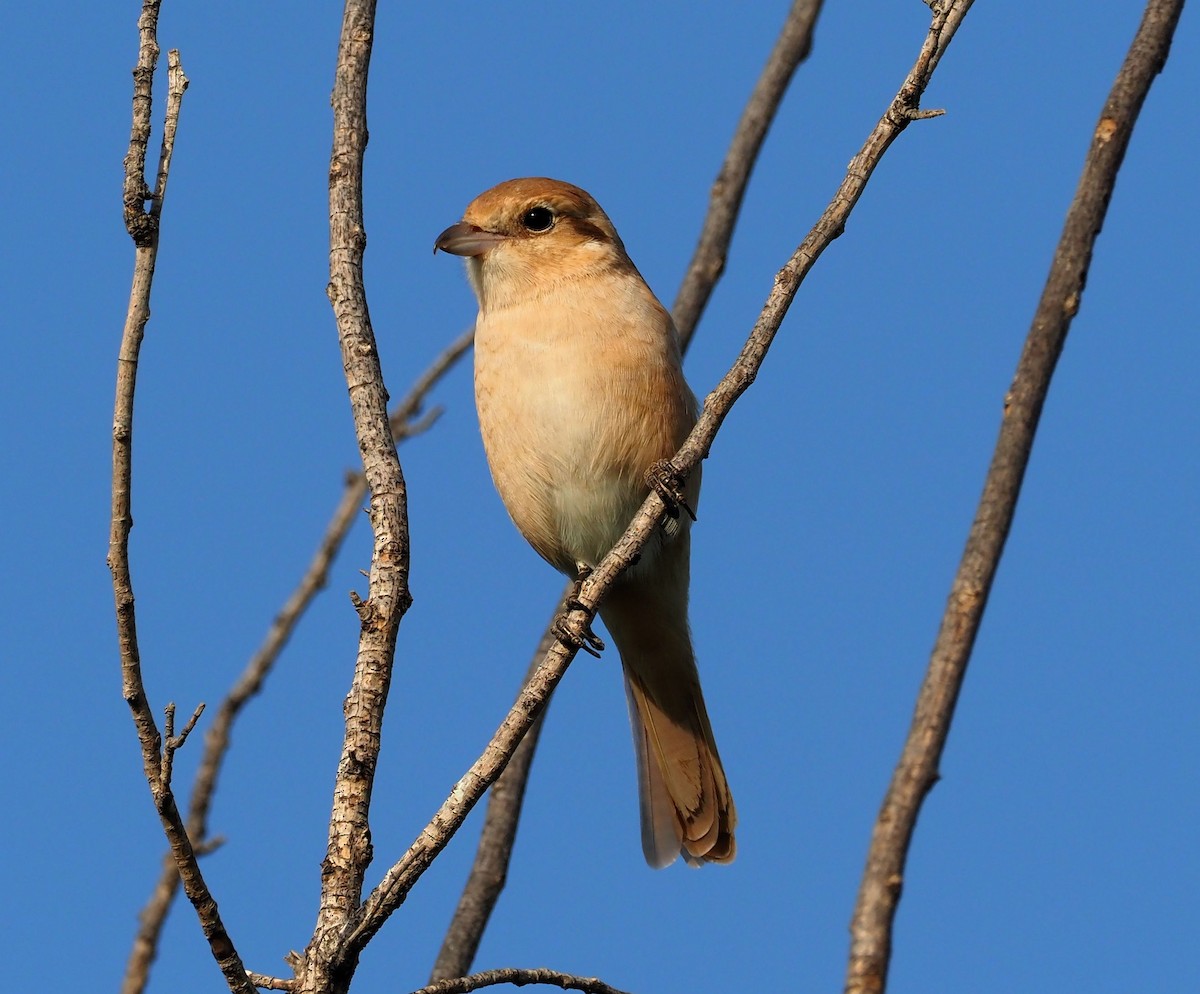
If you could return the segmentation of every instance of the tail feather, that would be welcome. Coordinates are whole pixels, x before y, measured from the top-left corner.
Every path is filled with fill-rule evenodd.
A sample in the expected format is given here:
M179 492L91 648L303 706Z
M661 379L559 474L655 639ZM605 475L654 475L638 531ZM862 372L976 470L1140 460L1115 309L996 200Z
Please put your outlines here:
M630 684L626 679L626 691L629 705L638 777L638 789L643 852L648 864L657 870L670 864L681 854L682 836L676 807L666 785L655 746L650 742L647 728Z
M657 868L671 864L680 853L690 863L731 861L735 851L733 832L737 817L697 682L691 708L684 725L656 702L630 669L626 669L626 686L638 768L643 848L648 864Z
M678 559L667 555L652 575L627 579L615 586L601 608L602 617L621 655L637 760L643 848L647 863L656 868L668 865L681 853L689 864L732 861L735 853L734 831L736 814L703 699L686 620L686 545Z

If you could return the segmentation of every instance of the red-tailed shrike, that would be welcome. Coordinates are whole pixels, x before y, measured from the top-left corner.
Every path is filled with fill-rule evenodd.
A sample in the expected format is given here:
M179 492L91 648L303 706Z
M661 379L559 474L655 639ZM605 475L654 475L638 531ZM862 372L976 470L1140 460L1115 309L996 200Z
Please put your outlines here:
M439 235L434 247L466 258L468 276L479 305L475 336L475 394L484 447L497 490L518 529L541 557L575 579L601 560L626 529L648 493L646 472L676 452L696 421L697 403L682 374L679 339L671 318L633 265L611 221L590 195L569 183L543 178L523 178L501 183L470 202L461 220ZM689 863L728 862L734 857L735 811L703 699L688 626L689 522L685 514L665 519L635 564L618 579L598 611L618 648L622 660L637 757L643 850L652 867L666 866L681 853ZM697 466L684 486L685 507L697 505L701 473Z

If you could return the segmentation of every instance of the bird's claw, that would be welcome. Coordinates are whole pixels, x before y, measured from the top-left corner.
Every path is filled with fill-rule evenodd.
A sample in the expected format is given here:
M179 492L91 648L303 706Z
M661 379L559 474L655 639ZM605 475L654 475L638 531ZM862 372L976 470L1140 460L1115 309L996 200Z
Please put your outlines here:
M567 645L584 651L596 658L600 658L600 654L605 648L605 644L593 631L590 624L594 610L580 600L583 585L593 571L593 566L580 562L576 564L577 573L570 591L564 598L562 611L552 624L552 632L559 641ZM580 633L574 630L570 622L570 614L577 609L583 611L587 618Z
M678 518L681 507L694 522L698 518L689 503L683 489L683 481L679 472L670 459L663 459L652 464L646 472L645 483L658 494L665 504L667 515L673 519Z
M600 654L605 648L605 644L592 630L590 623L585 623L581 632L576 632L571 625L569 616L571 611L582 606L577 603L573 605L568 605L567 609L554 620L551 627L553 635L564 644L586 652L596 658L600 658Z

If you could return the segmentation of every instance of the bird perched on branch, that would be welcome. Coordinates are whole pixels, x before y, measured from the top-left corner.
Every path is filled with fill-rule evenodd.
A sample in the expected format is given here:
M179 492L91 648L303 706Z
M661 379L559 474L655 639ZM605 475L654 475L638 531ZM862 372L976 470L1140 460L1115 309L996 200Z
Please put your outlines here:
M538 553L560 571L579 580L615 545L648 494L647 476L676 505L634 563L616 582L598 610L621 655L637 757L643 848L648 864L662 868L682 853L689 863L728 862L734 857L735 810L703 700L687 619L690 520L677 512L679 503L691 514L700 490L699 466L681 488L668 463L696 422L696 401L682 374L679 338L671 319L632 263L611 221L592 197L577 186L543 177L504 182L473 199L460 221L440 234L434 248L466 257L468 277L479 304L475 338L475 394L483 441L493 480L515 525Z

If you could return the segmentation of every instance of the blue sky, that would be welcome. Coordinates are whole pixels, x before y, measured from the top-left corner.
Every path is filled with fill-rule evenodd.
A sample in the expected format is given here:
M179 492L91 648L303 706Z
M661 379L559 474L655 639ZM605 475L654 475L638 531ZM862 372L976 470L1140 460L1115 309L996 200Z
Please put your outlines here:
M888 154L847 228L804 284L760 377L729 418L708 460L693 555L692 623L712 718L740 813L738 860L730 868L647 870L639 851L632 752L615 654L574 663L550 710L509 881L476 966L546 966L597 976L629 991L840 989L851 909L873 819L898 752L995 438L1001 406L1097 116L1140 16L1140 4L976 5L924 101L948 115L911 127ZM898 921L890 991L1182 990L1190 985L1200 879L1197 702L1198 289L1194 131L1200 36L1192 10L1141 116L1051 396L936 788L919 823ZM15 8L4 43L6 314L1 504L9 524L1 746L11 765L5 820L8 987L114 990L163 848L120 688L106 553L113 372L133 257L119 201L139 5L75 3L51 19ZM132 561L148 687L156 706L220 700L306 563L357 457L326 285L329 106L339 5L165 2L159 41L180 49L191 82L183 112L138 391ZM432 241L477 192L514 175L547 174L583 185L604 205L649 284L669 303L692 251L712 178L787 5L441 4L416 11L382 4L371 79L367 173L368 293L388 384L396 398L474 314L458 260L430 254ZM411 499L414 607L404 622L373 813L374 881L406 847L490 735L510 701L561 582L512 529L487 476L464 364L435 391L442 420L400 451ZM357 622L348 599L371 550L364 517L264 692L238 725L212 824L229 841L203 864L231 932L250 968L272 974L310 935ZM831 4L762 154L723 278L686 362L690 383L703 397L736 356L779 267L806 232L916 56L928 19L922 2ZM473 852L475 817L363 956L356 989L404 991L423 984ZM224 990L189 907L168 924L150 990ZM177 782L187 784L196 751L180 756Z

